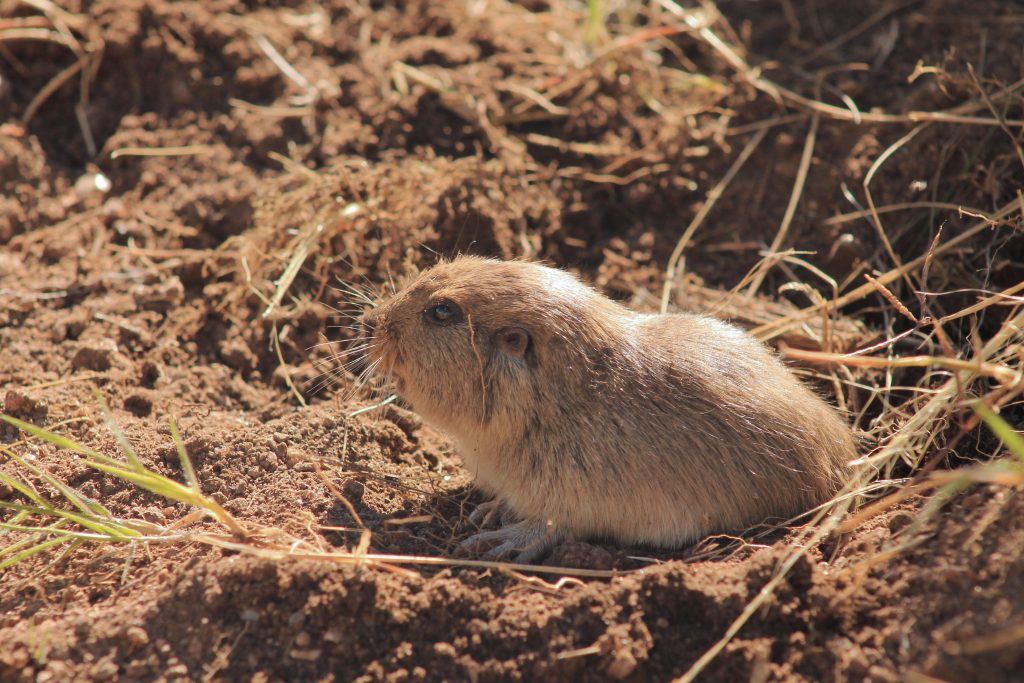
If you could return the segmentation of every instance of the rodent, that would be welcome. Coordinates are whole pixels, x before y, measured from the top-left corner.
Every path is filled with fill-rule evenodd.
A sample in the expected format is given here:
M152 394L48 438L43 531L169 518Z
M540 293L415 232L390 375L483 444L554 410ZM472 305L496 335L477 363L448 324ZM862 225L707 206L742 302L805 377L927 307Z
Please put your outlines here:
M604 539L676 549L713 532L741 530L770 518L790 518L823 502L842 485L845 466L857 453L851 428L831 406L804 386L765 345L727 322L691 314L641 314L612 301L567 272L536 263L461 256L424 270L390 299L363 313L368 359L372 371L391 378L400 397L433 426L450 436L479 486L496 497L479 511L494 512L498 503L518 521L471 537L462 547L494 559L512 556L521 563L536 560L557 543L571 539Z

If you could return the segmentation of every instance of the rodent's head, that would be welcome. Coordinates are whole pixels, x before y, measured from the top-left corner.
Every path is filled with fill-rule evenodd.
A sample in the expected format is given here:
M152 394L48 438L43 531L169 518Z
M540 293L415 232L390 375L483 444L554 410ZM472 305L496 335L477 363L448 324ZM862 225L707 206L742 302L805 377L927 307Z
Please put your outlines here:
M363 320L369 339L368 358L378 373L390 373L400 396L428 421L455 434L479 431L484 424L505 423L509 428L523 419L525 406L536 401L539 392L564 384L584 339L599 338L623 310L564 271L522 261L505 262L464 255L424 271L388 301L365 313Z

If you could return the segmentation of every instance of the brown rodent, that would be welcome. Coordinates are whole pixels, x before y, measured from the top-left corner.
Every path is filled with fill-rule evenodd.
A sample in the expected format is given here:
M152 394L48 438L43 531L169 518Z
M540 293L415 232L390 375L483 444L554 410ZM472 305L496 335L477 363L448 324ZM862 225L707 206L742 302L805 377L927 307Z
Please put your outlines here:
M496 558L514 555L521 562L533 561L561 540L593 538L677 548L714 531L740 530L769 518L788 518L821 503L841 485L845 464L856 455L851 429L828 404L802 385L765 346L738 328L712 318L682 314L656 315L635 313L586 286L568 272L530 262L505 262L462 255L423 272L388 301L364 313L371 369L393 379L399 395L428 422L449 435L480 486L499 503L519 521L472 537L462 547Z

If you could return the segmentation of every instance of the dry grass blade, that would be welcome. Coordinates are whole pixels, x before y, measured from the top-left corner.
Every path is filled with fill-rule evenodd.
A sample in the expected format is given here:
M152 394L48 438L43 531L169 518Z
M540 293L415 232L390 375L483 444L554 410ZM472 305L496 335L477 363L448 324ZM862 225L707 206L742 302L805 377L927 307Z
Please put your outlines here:
M37 112L48 99L68 81L82 70L86 63L86 59L80 59L54 76L34 97L27 106L20 120L21 126L27 126L34 118Z
M361 517L352 504L335 485L328 480L319 463L314 463L314 468L318 476L331 493L346 509L358 526L362 532L369 533L369 532Z
M362 554L343 552L297 552L283 546L272 546L260 547L241 543L221 537L208 536L200 540L210 544L248 554L275 560L304 560L323 561L344 565L368 564L382 568L388 565L411 565L435 567L455 567L497 570L501 572L516 571L553 575L596 578L614 578L633 573L633 571L602 570L495 562L480 560L466 560L432 556L385 554L368 553Z
M333 232L336 226L330 226L323 222L317 222L308 226L294 242L290 249L290 254L286 268L276 282L275 290L262 314L262 318L268 318L283 299L285 294L294 281L307 257L329 226ZM356 203L350 203L340 210L340 215L335 218L335 222L351 220L362 211L362 207Z
M831 226L850 222L875 215L881 215L894 212L917 209L947 210L959 212L965 208L961 205L952 203L940 202L918 201L920 202L907 202L883 206L872 209L864 209L834 216L824 221L824 225Z
M4 32L8 38L16 37L42 40L62 45L73 53L75 60L71 65L61 70L38 91L28 104L20 119L21 127L27 127L47 100L74 76L79 75L79 98L73 109L88 153L93 158L97 153L94 137L88 119L88 111L91 85L97 74L104 54L104 42L95 26L88 23L85 18L66 11L47 0L20 0L25 4L41 13L44 20L41 25L53 29L37 34L12 34L8 31ZM81 41L76 32L84 36Z
M1019 297L1013 296L1024 290L1024 281L1023 281L985 298L973 305L961 310L942 317L938 322L943 323L958 319L978 312L990 306L1002 304L1009 302L1016 303L1020 303Z
M972 65L968 62L967 67L968 73L976 88L980 94L983 101L1008 138L1022 166L1024 166L1024 151L1022 149L1017 137L1006 123L1003 113L997 110L996 106L987 93L978 78Z
M860 36L890 16L902 10L920 2L920 0L902 0L902 2L889 1L856 26L837 37L819 46L795 62L797 66L804 65L825 54L835 50Z
M1024 127L1024 120L1007 120L969 115L986 108L987 104L981 99L966 103L945 111L928 112L922 111L912 111L905 114L896 114L880 112L862 112L832 105L802 95L769 80L761 75L761 70L750 66L737 50L719 37L710 27L719 17L718 11L710 1L703 3L705 11L701 13L688 12L673 0L657 0L659 4L672 14L685 22L687 31L710 46L753 87L777 101L787 101L811 111L839 120L866 123L896 124L933 122L1006 127ZM996 100L1011 95L1024 86L1024 78L990 95L987 99Z
M1005 403L1024 392L1024 373L1020 368L1021 355L1009 352L1024 336L1024 312L1017 311L969 358L924 356L897 358L878 358L783 349L787 356L807 361L878 367L938 367L951 374L941 386L929 391L908 417L901 417L896 410L892 416L897 426L879 449L855 462L856 471L842 491L812 519L767 585L748 603L719 640L700 657L677 681L688 683L696 679L761 608L800 558L834 531L852 531L865 521L911 495L928 492L933 494L909 530L913 532L959 492L976 483L991 483L1012 486L1024 485L1024 439L990 407ZM870 483L880 476L892 481L892 471L898 462L904 462L914 471L919 471L927 453L931 452L942 426L951 415L965 408L962 399L980 379L988 377L1000 384L984 398L969 405L1015 456L1015 460L998 460L957 470L931 474L922 481L913 482L845 519L859 497L876 488ZM880 556L877 561L887 561L912 544L912 540ZM999 213L1007 215L1018 208L1015 201ZM964 234L974 234L991 223L985 222ZM919 265L932 256L931 252L912 263ZM941 328L935 326L934 333L939 336ZM1016 360L1017 368L1007 365Z
M110 160L128 156L152 157L173 156L195 156L213 153L214 147L210 145L198 145L162 147L125 147L114 150L110 152Z
M843 522L838 529L841 533L852 532L866 521L909 497L934 492L904 535L912 538L937 512L957 494L976 484L991 484L1014 487L1024 485L1024 439L1004 420L981 400L972 402L971 407L1012 454L1015 459L1000 459L956 469L929 473L926 478L912 483L862 509ZM914 541L909 541L870 561L874 564L891 559L902 550L912 545Z
M394 402L398 399L398 395L392 394L375 404L358 409L348 414L349 419L357 416L383 407Z
M803 190L812 159L820 121L820 115L814 114L806 137L804 146L789 202L780 226L768 250L768 260L774 259L787 236ZM759 271L747 289L747 297L751 296L760 288L767 273L767 268Z
M675 679L674 683L692 683L700 674L725 648L728 644L767 601L800 559L832 533L842 517L853 505L853 498L841 494L834 499L835 503L832 509L822 508L807 525L807 529L794 544L794 548L781 563L772 578L744 608L726 630L722 637L710 648L679 678Z
M948 643L945 648L948 653L954 655L973 655L994 652L1007 649L1024 643L1024 623L1017 623L983 635L974 637L957 643Z
M870 188L871 182L878 171L893 154L923 131L927 124L923 124L916 127L899 139L884 151L872 164L864 178L863 185L874 227L892 262L898 268L902 266L902 261L894 250L878 214ZM905 272L902 277L908 278Z
M865 457L861 461L888 473L897 461L909 453L915 453L907 461L912 465L918 465L922 456L920 444L933 434L932 428L941 417L949 412L951 406L955 406L958 398L976 375L977 369L988 365L991 359L1024 336L1024 313L1019 313L1002 324L997 333L978 349L969 361L969 367L952 370L952 376L940 387L931 393L929 399L911 415L898 431L875 454ZM1013 386L1019 388L1021 384L1018 372Z
M729 185L763 140L770 128L766 126L758 130L747 144L722 178L710 191L704 204L692 220L678 241L669 259L666 269L660 309L662 313L667 312L674 283L677 277L677 270L679 262L686 247L694 234L704 221L711 210Z
M826 307L832 312L860 300L876 290L874 285L867 283L833 301L811 306L780 319L760 326L750 331L761 340L770 340L797 326L820 313L822 307ZM941 255L966 242L984 230L1004 220L1024 207L1024 201L1019 197L1006 205L993 215L969 227L963 232L934 249L934 256ZM887 285L924 264L931 257L926 254L876 277L877 282L883 285Z
M941 356L916 356L893 358L879 358L860 355L848 355L818 352L790 348L780 343L780 352L787 358L804 362L823 364L841 365L863 368L940 368L953 371L962 371L991 378L1010 387L1016 386L1024 380L1020 372L1006 366L992 363L977 363L973 361Z
M899 431L877 457L861 460L859 473L834 500L833 506L823 508L808 525L803 537L794 543L794 548L783 561L773 577L745 607L719 640L696 661L684 675L676 679L676 683L692 683L699 675L721 652L766 602L799 560L834 531L849 531L856 527L850 521L863 522L867 517L859 515L843 523L843 516L853 508L854 498L848 494L867 489L866 485L877 471L904 453L915 452L917 461L922 457L928 441L921 441L919 437L929 431L942 412L947 411L952 403L945 393L928 402L931 409L920 413ZM937 478L918 488L914 492L941 487L940 495L933 499L933 507L921 513L924 519L957 492L976 482L987 482L1015 485L1024 484L1024 466L1015 463L1009 467L1004 463L995 462L961 472L944 473L948 478ZM1000 430L1005 435L1008 430L1020 439L1008 424ZM895 502L885 499L890 504L873 510L876 514ZM944 389L957 386L956 379L949 381ZM1007 339L1000 337L994 344L1004 343ZM1012 437L1008 438L1017 448L1017 441ZM999 418L990 412L987 419ZM1024 314L1017 323L1024 322Z

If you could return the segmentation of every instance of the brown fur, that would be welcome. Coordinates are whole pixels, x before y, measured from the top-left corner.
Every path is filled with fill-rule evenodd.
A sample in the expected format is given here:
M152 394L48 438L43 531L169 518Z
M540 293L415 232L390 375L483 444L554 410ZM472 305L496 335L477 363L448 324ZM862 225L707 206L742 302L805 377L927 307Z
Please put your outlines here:
M564 271L526 262L504 262L463 256L423 272L393 298L367 314L366 323L375 329L369 355L396 379L400 395L430 423L450 435L479 484L523 522L470 539L498 544L498 555L528 546L519 559L532 559L558 539L597 537L676 548L715 531L739 530L770 517L787 518L819 504L839 488L844 466L856 453L851 430L832 408L801 384L766 347L736 327L713 319L691 315L648 315L635 313L597 293ZM525 355L506 352L498 333L511 327L528 331L530 342ZM440 325L431 321L427 310L439 302L453 303L460 314L456 323Z

